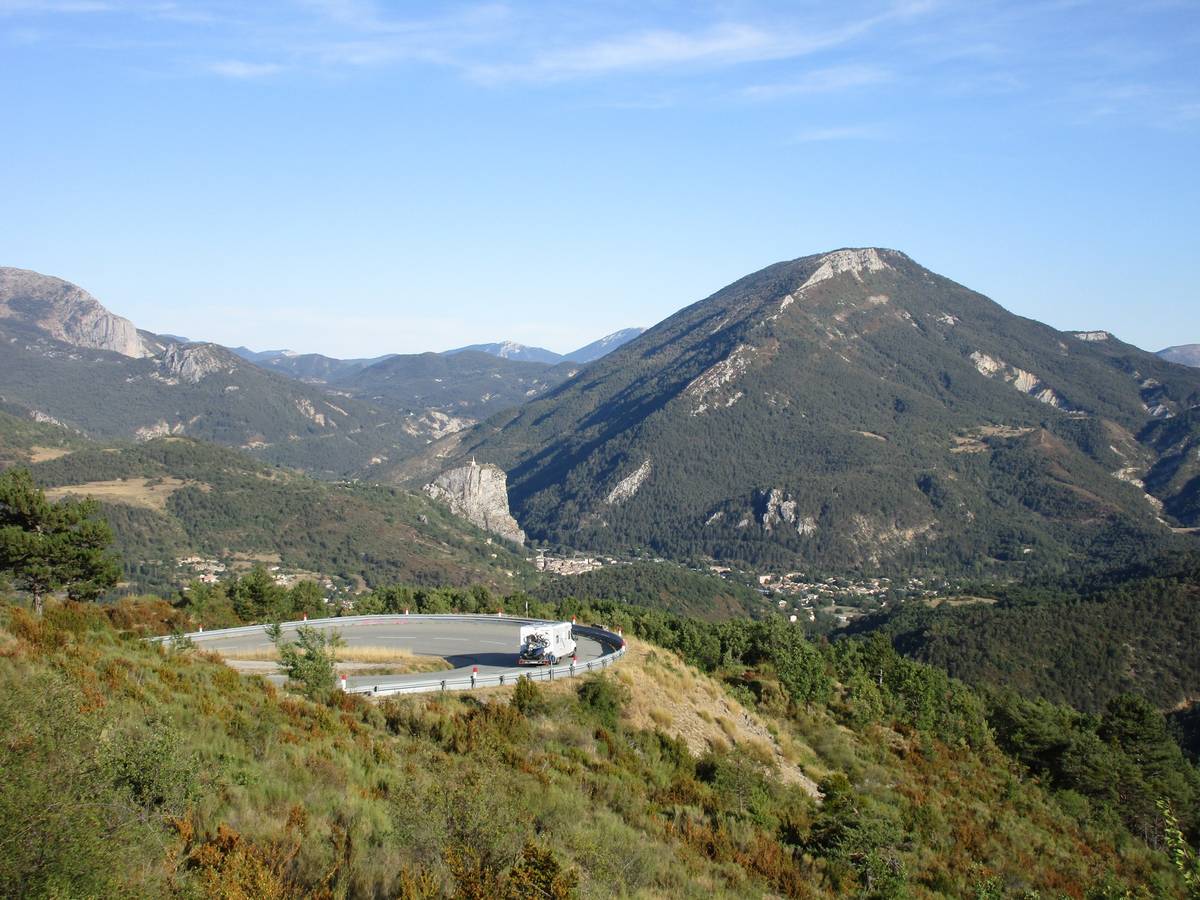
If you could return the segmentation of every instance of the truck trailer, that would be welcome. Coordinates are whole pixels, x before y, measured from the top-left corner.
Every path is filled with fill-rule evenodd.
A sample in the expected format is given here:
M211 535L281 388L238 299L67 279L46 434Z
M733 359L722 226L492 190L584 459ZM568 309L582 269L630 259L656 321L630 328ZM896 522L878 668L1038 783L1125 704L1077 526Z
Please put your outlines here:
M576 650L576 642L573 637L571 622L537 624L522 626L519 633L520 643L518 665L554 665L559 661L572 656Z

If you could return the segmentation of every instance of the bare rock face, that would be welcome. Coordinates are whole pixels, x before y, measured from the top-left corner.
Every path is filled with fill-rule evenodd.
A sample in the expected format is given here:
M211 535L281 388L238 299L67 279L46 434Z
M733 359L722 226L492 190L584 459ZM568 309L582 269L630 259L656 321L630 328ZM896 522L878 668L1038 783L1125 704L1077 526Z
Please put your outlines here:
M770 532L777 526L792 526L802 536L810 536L819 529L814 516L800 514L798 501L778 488L773 488L763 493L759 497L761 509L757 514L764 530Z
M132 322L110 312L86 291L64 280L21 269L0 267L0 318L11 319L35 326L56 340L81 348L107 350L134 358L144 358L154 354Z
M209 374L221 371L231 371L233 366L228 353L211 344L172 344L167 347L160 358L159 363L167 377L190 383L197 383Z
M509 511L506 473L497 466L489 464L479 465L473 461L469 465L446 471L423 489L432 498L448 505L452 512L470 521L479 527L517 544L524 544L526 536Z

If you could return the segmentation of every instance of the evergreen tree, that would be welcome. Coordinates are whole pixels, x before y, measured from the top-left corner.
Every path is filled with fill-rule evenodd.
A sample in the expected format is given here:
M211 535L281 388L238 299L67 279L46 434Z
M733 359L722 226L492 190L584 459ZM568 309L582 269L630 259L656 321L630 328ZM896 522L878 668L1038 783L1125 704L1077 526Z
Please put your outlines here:
M65 589L72 600L93 600L117 582L120 573L116 560L107 552L113 538L111 528L98 514L98 504L93 500L48 502L43 490L35 485L28 470L18 469L0 475L0 570L10 575L16 587L32 595L36 611L41 614L45 594Z

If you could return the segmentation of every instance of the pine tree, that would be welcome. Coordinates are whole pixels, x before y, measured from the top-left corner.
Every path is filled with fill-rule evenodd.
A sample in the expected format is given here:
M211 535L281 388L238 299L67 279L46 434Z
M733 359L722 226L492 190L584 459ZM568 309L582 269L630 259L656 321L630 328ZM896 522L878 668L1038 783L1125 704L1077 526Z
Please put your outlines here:
M100 517L98 504L90 499L79 501L65 499L53 504L48 501L43 490L35 485L28 470L18 469L0 475L0 571L10 574L16 587L32 595L37 613L41 613L45 595L65 589L72 600L93 600L117 582L119 575L118 563L108 551L114 537L108 523Z

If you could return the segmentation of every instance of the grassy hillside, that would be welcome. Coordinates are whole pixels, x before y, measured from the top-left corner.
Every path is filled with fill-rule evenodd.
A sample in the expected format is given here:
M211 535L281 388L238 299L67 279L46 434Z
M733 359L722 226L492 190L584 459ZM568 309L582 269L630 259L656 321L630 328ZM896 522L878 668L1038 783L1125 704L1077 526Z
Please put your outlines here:
M991 741L977 700L932 670L869 650L824 656L802 641L743 634L743 649L705 672L669 650L641 641L610 676L534 690L503 690L472 696L402 698L375 704L336 692L320 703L280 691L182 646L151 646L132 638L143 627L169 627L176 614L162 604L52 608L41 622L12 607L0 616L0 764L0 893L28 896L391 897L746 896L831 897L1184 896L1166 854L1149 849L1101 799L1042 786ZM678 637L687 623L659 616L657 626ZM636 622L636 610L587 610ZM801 683L823 684L820 694L805 696Z
M68 495L95 496L116 532L118 548L127 561L127 576L139 588L174 585L193 576L176 568L173 560L195 554L207 557L254 559L372 585L400 580L426 584L464 584L479 581L510 588L532 569L500 540L490 545L488 536L424 496L390 487L320 482L288 470L266 466L242 453L184 438L162 438L134 446L89 447L30 466L36 480L53 497Z

